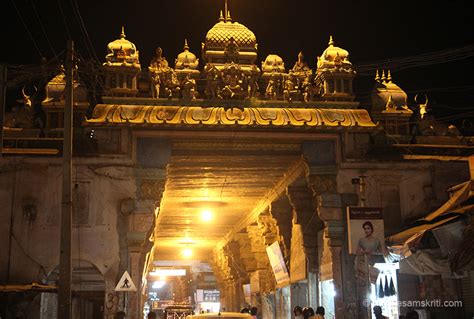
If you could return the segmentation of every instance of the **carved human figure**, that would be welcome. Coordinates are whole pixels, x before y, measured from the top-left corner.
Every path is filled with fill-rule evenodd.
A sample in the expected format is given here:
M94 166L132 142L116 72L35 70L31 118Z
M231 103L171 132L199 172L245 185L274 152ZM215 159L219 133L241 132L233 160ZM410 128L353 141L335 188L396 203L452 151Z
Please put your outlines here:
M159 73L152 73L152 98L159 98L160 92L160 87L161 81Z
M286 78L286 79L284 83L284 90L283 94L286 101L290 102L292 101L294 97L298 97L300 93L299 88L296 82L296 77L295 77L291 75Z
M186 74L185 78L182 83L181 88L182 86L182 91L183 99L196 99L196 82L195 80L191 78L189 74Z
M227 74L224 81L225 85L223 89L221 90L220 95L221 98L230 98L241 97L243 91L241 78L236 74Z
M205 93L208 98L215 99L217 98L219 89L219 83L221 79L221 74L219 70L213 65L211 64L207 64L205 68L206 80L206 86Z
M265 97L270 100L276 100L277 95L278 83L278 79L274 78L276 77L271 77L267 85L265 92Z
M166 58L162 56L163 52L163 51L160 46L155 50L155 55L151 62L150 67L151 68L152 68L159 72L160 71L164 71L169 67Z

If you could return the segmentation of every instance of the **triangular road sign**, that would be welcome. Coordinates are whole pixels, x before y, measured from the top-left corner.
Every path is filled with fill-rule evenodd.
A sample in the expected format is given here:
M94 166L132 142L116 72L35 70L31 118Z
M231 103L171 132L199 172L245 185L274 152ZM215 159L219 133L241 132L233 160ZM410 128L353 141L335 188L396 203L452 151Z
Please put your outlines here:
M131 278L131 277L128 272L129 271L125 271L122 276L115 288L115 291L137 291L137 289Z

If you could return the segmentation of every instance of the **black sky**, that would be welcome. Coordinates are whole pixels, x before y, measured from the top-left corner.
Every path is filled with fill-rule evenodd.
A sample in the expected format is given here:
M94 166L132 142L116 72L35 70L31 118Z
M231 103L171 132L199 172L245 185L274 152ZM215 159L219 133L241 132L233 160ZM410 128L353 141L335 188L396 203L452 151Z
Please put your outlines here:
M258 66L268 53L279 54L284 60L287 68L291 68L295 61L299 50L303 50L307 62L314 68L316 59L327 46L329 35L333 35L337 45L349 51L351 61L355 66L375 62L387 62L399 57L411 57L424 53L449 50L474 44L472 1L454 0L438 1L430 0L393 1L265 0L228 0L232 18L245 25L255 33L259 46ZM0 53L0 61L12 64L39 64L40 56L18 15L15 5L42 53L48 60L64 49L68 28L82 57L88 58L90 54L86 49L84 36L80 30L79 20L73 8L77 4L94 49L100 61L104 61L107 43L116 39L123 24L128 38L139 48L142 67L148 66L155 47L161 46L167 59L172 65L177 54L182 51L183 41L187 38L192 51L200 57L200 48L207 32L217 21L219 11L224 5L224 0L156 0L152 1L94 0L5 0L2 10L2 49ZM471 51L471 58L426 66L397 70L397 65L393 65L392 75L397 83L410 94L430 88L436 89L428 92L437 104L467 110L474 107L472 102L474 97L472 69L474 62ZM360 95L367 93L369 77L362 74L356 78L355 87L360 89ZM45 32L53 47L49 47ZM64 13L62 17L59 1Z

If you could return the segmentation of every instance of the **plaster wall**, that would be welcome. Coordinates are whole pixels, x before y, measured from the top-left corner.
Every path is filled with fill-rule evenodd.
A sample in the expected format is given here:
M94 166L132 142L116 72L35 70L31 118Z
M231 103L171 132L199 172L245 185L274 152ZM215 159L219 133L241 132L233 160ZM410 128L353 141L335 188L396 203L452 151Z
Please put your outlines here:
M8 248L10 233L10 217L13 212L13 223L10 274L9 283L28 283L42 281L59 263L59 246L62 176L62 169L58 160L52 159L50 163L34 164L21 163L14 166L14 170L6 170L13 162L18 162L18 157L0 166L0 239L1 244L0 255L0 281L7 282ZM81 165L73 167L73 194L74 184L87 185L87 196L81 197L80 210L87 215L81 224L73 224L72 258L89 261L106 277L114 279L116 275L106 274L111 269L117 270L119 259L119 238L116 225L120 201L125 198L134 198L136 187L132 169L118 166L102 167ZM34 208L26 209L27 204ZM10 208L13 200L13 210Z

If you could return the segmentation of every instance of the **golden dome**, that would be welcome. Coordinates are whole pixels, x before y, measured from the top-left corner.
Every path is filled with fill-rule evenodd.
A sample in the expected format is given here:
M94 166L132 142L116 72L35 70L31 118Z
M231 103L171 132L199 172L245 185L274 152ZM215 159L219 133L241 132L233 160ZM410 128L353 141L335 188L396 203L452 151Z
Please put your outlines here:
M122 30L120 36L120 38L109 43L107 47L108 51L106 58L107 64L121 63L122 64L139 64L139 53L136 48L135 44L125 39L124 27L122 25Z
M175 61L175 68L178 69L197 69L199 64L199 59L197 59L196 55L189 51L189 47L186 38L185 41L184 46L183 50L185 50L179 54L178 55Z
M222 18L222 14L219 22L214 25L208 32L205 39L205 43L208 48L213 47L224 47L229 42L230 38L234 39L236 44L241 48L247 48L256 49L257 42L256 37L253 32L243 25L237 22L232 22L229 12L226 21Z
M348 51L334 45L335 44L331 35L330 38L328 45L329 45L327 49L323 52L322 56L318 58L318 68L322 66L326 63L337 64L347 64L351 65L351 64L348 59L349 55Z

